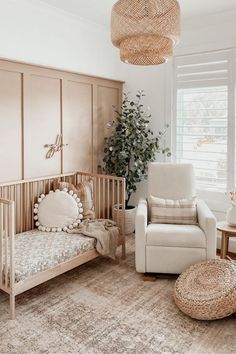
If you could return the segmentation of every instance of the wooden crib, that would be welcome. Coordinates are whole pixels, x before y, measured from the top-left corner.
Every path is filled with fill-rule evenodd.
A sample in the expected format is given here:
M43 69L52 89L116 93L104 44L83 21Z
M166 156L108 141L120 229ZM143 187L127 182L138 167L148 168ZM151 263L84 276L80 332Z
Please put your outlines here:
M43 193L46 194L52 189L53 182L56 180L68 182L75 184L92 178L94 190L94 205L95 217L98 219L111 219L117 223L120 228L120 239L119 243L122 248L122 257L125 258L125 236L124 232L125 214L125 180L122 178L111 176L88 173L77 172L69 174L30 180L24 180L12 183L0 184L0 289L9 294L10 298L10 318L15 319L15 296L72 269L99 256L94 248L80 255L74 257L54 267L37 273L21 281L16 282L15 277L15 249L14 245L15 239L15 235L27 231L34 229L33 208L38 196ZM113 205L119 205L119 212L113 212Z

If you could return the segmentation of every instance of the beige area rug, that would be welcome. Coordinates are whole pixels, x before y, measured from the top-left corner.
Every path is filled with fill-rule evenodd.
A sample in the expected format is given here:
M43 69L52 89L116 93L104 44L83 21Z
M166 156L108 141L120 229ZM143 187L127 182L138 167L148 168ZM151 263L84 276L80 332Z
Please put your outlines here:
M128 239L127 258L118 264L108 259L100 258L78 268L37 287L17 297L17 319L13 321L8 321L8 297L0 291L0 354L12 353L19 354L37 353L44 354L51 353L55 354L74 353L106 353L110 354L121 353L143 354L160 353L201 353L208 354L217 353L221 354L236 353L236 317L231 317L220 321L208 322L194 321L183 314L176 308L172 296L175 279L158 279L154 281L144 281L143 276L136 273L134 266L134 242L132 236Z

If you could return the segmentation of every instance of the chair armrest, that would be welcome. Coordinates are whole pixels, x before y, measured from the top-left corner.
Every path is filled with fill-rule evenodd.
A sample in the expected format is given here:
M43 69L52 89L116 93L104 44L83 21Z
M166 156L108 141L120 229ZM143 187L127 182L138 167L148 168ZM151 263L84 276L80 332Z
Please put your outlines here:
M144 273L145 273L146 269L146 232L148 217L148 213L147 202L145 199L141 199L139 202L136 215L135 222L135 260L136 268L137 272Z
M207 259L212 259L216 258L217 237L216 224L216 219L215 217L207 205L203 200L198 200L197 203L197 208L198 220L200 228L203 230L206 236L206 247Z

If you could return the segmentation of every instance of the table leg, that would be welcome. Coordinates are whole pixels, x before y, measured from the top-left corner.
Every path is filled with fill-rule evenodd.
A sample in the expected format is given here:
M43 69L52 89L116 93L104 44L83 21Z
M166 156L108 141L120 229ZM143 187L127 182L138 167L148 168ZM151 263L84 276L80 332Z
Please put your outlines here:
M223 255L223 259L227 258L226 257L227 251L227 237L225 234L224 241Z
M226 252L225 256L227 256L229 247L229 235L226 235L226 248L225 252Z
M225 234L222 230L221 239L221 249L220 258L223 259L224 251L224 242Z
M227 254L228 250L229 239L228 234L224 232L224 238L223 253L223 259L226 259Z

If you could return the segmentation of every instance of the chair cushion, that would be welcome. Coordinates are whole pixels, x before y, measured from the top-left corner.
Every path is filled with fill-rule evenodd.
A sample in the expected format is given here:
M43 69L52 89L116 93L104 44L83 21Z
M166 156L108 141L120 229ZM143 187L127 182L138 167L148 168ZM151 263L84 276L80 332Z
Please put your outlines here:
M204 233L200 227L196 225L187 225L165 224L149 224L147 228L146 241L146 245L159 246L173 247L198 248L206 248L206 238Z
M191 199L172 200L168 199L163 199L151 196L151 203L150 207L151 211L151 223L172 224L185 224L189 225L192 224L197 224L197 214L196 203L195 198Z

